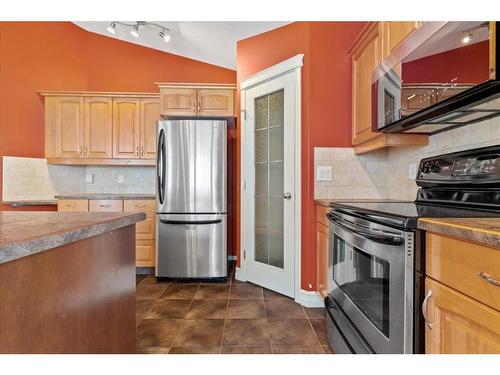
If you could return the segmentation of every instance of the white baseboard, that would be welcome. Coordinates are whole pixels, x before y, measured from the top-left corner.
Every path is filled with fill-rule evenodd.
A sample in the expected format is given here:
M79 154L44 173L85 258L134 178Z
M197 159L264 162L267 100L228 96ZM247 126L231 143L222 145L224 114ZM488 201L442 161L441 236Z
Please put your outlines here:
M245 282L246 280L242 271L241 268L237 267L236 266L235 273L235 279L239 281Z
M324 307L324 303L322 298L321 298L317 292L313 291L308 291L300 289L300 293L295 299L296 302L306 307Z
M235 255L228 255L228 260L237 260L237 256Z

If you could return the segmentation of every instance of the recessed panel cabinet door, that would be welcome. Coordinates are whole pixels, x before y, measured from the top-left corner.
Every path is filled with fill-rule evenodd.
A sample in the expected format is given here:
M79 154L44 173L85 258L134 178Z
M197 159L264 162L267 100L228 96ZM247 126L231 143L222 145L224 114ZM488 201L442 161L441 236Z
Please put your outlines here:
M487 354L500 353L500 312L485 305L427 277L426 279L426 299L423 308L427 323L425 327L425 351L429 354Z
M84 143L84 101L83 97L45 97L45 117L46 157L59 158L78 158L82 157L82 150Z
M164 88L160 90L161 104L161 113L170 116L196 116L196 110L197 90L188 88Z
M140 158L140 99L121 99L117 98L113 100L113 158L126 158L133 159Z
M142 98L141 103L141 158L146 159L156 159L156 135L157 123L160 118L160 102L156 99L147 100Z
M84 156L90 158L112 158L112 121L113 115L111 98L91 97L87 97L85 100L85 131Z
M234 116L234 91L221 89L222 90L210 89L199 89L198 94L197 104L198 115L203 116Z
M420 22L416 21L389 21L381 23L384 31L384 58L395 50L401 43L404 40L416 29L420 26Z

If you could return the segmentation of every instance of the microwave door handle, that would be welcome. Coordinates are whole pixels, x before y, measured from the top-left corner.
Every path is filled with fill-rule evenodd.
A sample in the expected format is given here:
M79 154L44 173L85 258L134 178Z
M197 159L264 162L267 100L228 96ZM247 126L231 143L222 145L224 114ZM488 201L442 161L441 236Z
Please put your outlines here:
M165 162L165 136L164 131L165 130L161 129L159 135L157 153L157 163L158 195L160 204L163 204L164 200L164 193L165 181L164 181L166 169Z
M403 238L396 236L386 236L374 234L355 226L350 225L343 221L336 219L335 215L328 213L327 218L329 222L342 228L347 231L353 232L373 241L379 243L398 246L403 244L404 242Z

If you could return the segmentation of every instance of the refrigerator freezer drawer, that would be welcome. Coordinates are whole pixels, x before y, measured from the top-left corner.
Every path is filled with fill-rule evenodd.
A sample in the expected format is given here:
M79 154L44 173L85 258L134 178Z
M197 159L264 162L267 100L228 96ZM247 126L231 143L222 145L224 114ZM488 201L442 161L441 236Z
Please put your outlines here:
M227 276L227 219L226 215L196 214L159 214L157 222L157 236L158 240L156 277L182 278L218 278Z

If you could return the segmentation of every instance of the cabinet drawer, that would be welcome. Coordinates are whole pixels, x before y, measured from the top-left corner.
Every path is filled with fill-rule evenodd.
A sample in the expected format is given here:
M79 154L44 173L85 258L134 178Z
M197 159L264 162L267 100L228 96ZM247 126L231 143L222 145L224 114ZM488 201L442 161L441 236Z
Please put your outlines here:
M63 212L67 211L68 212L88 212L89 210L89 201L87 200L75 200L71 199L73 200L58 200L58 211Z
M155 240L136 240L136 266L141 267L155 267Z
M426 237L426 270L428 276L456 290L497 310L500 310L500 287L496 286L479 276L479 272L488 275L495 280L500 281L500 249L496 249L427 232Z
M317 222L324 225L328 227L329 225L326 215L328 213L329 209L330 208L319 205L316 205L316 222Z
M123 201L121 200L90 200L89 207L90 205L90 211L93 212L122 212L123 210Z
M145 212L147 216L150 216L155 214L156 206L156 201L151 199L152 200L124 200L123 203L124 211L127 212Z

